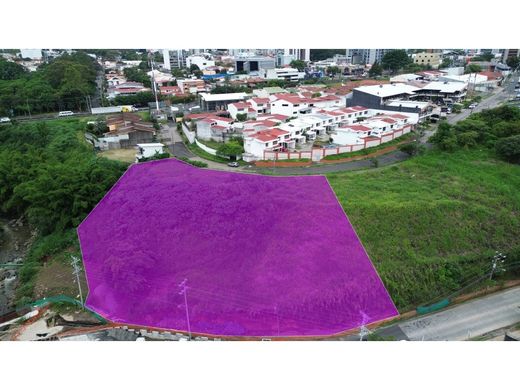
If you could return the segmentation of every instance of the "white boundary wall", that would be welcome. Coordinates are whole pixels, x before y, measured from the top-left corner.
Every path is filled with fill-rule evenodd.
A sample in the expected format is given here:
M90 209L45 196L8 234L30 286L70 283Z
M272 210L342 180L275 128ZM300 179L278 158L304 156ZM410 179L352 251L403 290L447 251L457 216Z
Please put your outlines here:
M187 138L190 143L194 143L196 140L196 132L191 132L193 131L188 130L187 125L186 125L183 123L181 127L184 134Z
M409 133L412 129L412 124L403 127L403 128L396 130L390 134L386 134L378 139L365 140L364 143L340 146L335 148L316 148L311 151L293 152L281 152L265 151L263 160L275 160L298 159L310 158L314 161L318 161L326 156L352 152L358 151L367 148L374 147L393 140L400 137L405 134Z
M195 144L203 150L212 155L216 155L217 153L217 151L216 150L205 145L201 143L195 138Z

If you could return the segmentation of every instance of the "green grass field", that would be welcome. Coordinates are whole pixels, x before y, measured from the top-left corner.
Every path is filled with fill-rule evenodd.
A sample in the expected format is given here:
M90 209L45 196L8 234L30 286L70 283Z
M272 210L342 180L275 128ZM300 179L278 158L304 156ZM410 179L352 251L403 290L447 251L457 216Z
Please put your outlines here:
M490 266L490 258L496 250L507 252L520 246L520 166L508 164L494 159L490 151L462 150L454 153L431 151L424 155L396 165L375 170L328 174L328 178L398 308L402 311L434 300L460 288L476 276L483 275Z

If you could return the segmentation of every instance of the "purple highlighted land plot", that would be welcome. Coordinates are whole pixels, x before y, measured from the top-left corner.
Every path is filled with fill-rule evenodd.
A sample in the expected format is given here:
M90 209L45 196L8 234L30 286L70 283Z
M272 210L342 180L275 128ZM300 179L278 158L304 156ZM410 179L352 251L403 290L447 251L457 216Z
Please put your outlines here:
M113 322L185 331L203 334L230 336L315 336L330 335L395 316L397 311L325 177L319 176L273 177L199 169L173 159L169 159L132 166L78 228L89 289L87 306Z

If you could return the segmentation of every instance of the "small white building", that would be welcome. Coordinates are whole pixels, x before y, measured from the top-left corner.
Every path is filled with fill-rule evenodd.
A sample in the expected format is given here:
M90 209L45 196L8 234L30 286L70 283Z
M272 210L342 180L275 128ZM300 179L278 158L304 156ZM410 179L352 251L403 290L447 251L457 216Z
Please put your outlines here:
M156 154L160 154L165 153L164 147L166 147L161 143L144 143L140 144L136 144L138 152L136 155L136 162L138 162L143 158L149 158L155 156Z
M271 128L273 129L262 130L244 137L244 149L246 154L250 154L259 159L264 159L264 151L278 151L287 148L295 148L295 141L291 139L291 135L289 131L282 130L277 128Z
M236 120L237 119L237 115L246 115L246 119L256 118L256 111L252 108L250 103L244 102L236 102L234 103L230 103L227 108L229 113L232 118Z
M197 65L198 67L201 71L209 67L211 67L215 66L215 61L208 57L209 56L198 55L194 55L186 58L186 67L189 68L193 65Z
M286 67L282 68L266 69L265 72L265 78L271 80L297 81L304 78L305 74L304 72L300 72L295 68Z

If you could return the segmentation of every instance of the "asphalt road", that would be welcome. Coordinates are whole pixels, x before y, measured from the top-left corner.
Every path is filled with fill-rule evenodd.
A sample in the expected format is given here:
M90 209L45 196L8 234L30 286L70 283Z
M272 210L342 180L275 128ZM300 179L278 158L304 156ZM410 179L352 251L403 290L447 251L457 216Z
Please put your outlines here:
M501 328L507 327L520 322L520 287L516 287L467 302L439 312L406 321L381 330L376 333L383 335L392 335L399 340L419 340L429 341L452 340L467 340Z

